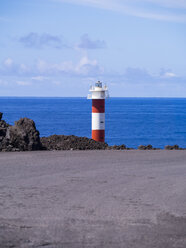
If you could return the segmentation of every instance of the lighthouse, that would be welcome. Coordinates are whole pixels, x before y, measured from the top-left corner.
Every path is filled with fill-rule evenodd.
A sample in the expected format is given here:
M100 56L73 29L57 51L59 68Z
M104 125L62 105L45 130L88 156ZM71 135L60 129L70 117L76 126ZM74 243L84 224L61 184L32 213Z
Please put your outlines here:
M95 85L90 87L90 95L89 93L87 99L92 99L92 139L96 141L103 142L105 142L105 99L109 97L108 89L106 85L103 86L101 82L99 80Z

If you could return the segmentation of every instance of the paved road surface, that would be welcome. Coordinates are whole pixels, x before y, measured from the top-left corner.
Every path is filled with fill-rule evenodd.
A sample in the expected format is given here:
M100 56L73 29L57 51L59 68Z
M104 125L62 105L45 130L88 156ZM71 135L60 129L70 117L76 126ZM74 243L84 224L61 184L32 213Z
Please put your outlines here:
M19 248L41 247L52 248L172 248L186 248L186 151L62 151L48 152L0 153L0 248L14 247Z

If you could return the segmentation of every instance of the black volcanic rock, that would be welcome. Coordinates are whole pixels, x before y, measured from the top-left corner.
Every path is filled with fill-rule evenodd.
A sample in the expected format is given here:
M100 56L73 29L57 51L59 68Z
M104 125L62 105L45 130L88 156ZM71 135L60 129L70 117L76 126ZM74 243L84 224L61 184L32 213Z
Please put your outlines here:
M72 135L68 136L62 135L51 135L53 136L46 137L42 137L41 140L42 145L44 150L104 150L108 148L108 146L106 143L98 142L88 138L84 137L79 137Z
M153 150L155 148L151 147L153 146L149 144L149 145L144 146L146 145L142 145L138 146L138 149L141 150Z
M6 121L2 120L3 113L0 112L0 151L4 149L6 149L9 144L6 138L8 128L10 125L5 122Z
M3 113L0 112L0 139L1 139L6 136L6 134L7 128L11 125L7 124L4 120L2 120Z
M109 150L126 150L130 149L126 147L127 146L123 144L121 145L117 145L109 146Z
M26 118L23 118L18 121L16 121L14 126L10 126L8 130L8 136L9 142L11 146L20 150L20 151L24 151L41 150L42 147L40 142L39 131L37 130L36 129L34 121L30 119Z
M172 145L174 146L168 145L166 147L165 145L165 150L180 150L181 148L177 145Z
M26 118L23 118L18 121L16 121L14 126L7 124L4 120L0 120L0 151L25 151L30 150L28 151L35 150L41 150L42 146L40 142L39 132L36 129L34 121L30 119Z

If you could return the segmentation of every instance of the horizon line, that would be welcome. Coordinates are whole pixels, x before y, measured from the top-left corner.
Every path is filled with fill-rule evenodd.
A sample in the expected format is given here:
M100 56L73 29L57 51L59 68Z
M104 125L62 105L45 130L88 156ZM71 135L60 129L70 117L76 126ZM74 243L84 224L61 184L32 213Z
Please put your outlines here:
M0 96L0 98L83 98L87 99L87 97L81 96ZM113 96L108 98L108 99L111 98L168 98L185 99L186 97L186 96L181 97L173 96Z

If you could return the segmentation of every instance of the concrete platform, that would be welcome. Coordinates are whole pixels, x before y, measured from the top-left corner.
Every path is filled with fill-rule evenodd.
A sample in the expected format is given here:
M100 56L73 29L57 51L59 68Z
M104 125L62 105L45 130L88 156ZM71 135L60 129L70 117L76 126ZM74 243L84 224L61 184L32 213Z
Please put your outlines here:
M13 247L20 248L35 247L58 248L130 248L186 248L186 151L167 151L163 150L153 151L135 151L72 151L0 153L0 248Z

